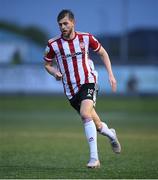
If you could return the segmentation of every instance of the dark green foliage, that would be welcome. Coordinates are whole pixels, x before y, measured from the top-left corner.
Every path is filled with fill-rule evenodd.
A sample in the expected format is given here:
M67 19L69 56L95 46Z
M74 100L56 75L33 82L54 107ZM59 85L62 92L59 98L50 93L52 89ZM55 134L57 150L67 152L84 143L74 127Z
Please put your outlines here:
M31 40L37 44L41 46L44 46L46 43L48 39L48 37L46 33L42 30L39 28L35 26L31 26L24 28L26 27L22 27L16 24L8 22L5 22L1 21L0 24L0 29L3 29L19 35L21 35Z

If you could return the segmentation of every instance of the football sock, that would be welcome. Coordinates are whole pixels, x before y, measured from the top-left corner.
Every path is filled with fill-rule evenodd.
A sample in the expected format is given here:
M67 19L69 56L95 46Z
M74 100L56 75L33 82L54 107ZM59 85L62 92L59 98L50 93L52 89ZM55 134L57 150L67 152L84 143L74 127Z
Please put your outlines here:
M100 130L99 129L99 133L103 135L108 137L110 140L114 140L115 139L115 135L114 134L111 130L112 129L109 129L106 123L102 122L102 126Z
M92 119L91 120L87 121L89 120L83 121L85 122L84 125L85 132L87 140L89 145L90 153L90 158L92 158L98 160L98 156L97 143L97 134L96 127Z

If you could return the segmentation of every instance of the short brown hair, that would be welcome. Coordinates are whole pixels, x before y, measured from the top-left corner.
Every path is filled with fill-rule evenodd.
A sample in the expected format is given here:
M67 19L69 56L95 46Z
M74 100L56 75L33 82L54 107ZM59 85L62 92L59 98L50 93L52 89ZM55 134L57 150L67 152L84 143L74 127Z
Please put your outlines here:
M74 20L74 15L72 11L68 9L64 9L58 14L57 19L58 22L66 16L68 16L70 20Z

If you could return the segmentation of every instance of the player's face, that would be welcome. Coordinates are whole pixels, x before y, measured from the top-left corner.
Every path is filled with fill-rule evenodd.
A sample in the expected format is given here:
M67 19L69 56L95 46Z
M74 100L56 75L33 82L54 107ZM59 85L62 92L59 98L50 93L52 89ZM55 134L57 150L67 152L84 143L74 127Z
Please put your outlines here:
M58 22L60 30L62 34L65 38L70 38L71 35L74 31L74 21L72 20L70 20L68 16L66 16Z

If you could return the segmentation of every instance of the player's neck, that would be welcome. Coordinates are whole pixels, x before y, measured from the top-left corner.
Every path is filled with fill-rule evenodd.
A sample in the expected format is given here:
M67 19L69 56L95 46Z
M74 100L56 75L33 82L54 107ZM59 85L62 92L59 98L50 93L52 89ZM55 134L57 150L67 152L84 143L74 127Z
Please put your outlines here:
M68 36L63 36L63 38L67 40L71 40L75 38L76 34L75 31L72 31L70 35Z

